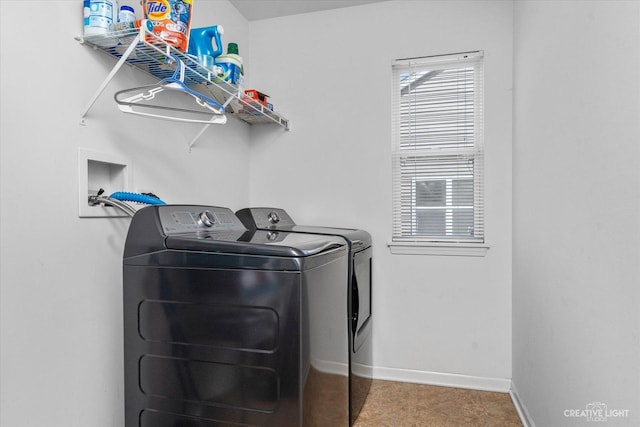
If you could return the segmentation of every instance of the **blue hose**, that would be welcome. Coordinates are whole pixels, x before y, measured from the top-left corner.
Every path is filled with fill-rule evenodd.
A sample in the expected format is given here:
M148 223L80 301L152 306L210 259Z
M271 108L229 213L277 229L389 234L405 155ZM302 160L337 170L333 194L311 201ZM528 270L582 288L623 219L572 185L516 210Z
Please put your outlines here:
M126 201L144 204L153 205L165 205L166 203L159 198L143 194L128 192L115 192L108 197L118 200Z

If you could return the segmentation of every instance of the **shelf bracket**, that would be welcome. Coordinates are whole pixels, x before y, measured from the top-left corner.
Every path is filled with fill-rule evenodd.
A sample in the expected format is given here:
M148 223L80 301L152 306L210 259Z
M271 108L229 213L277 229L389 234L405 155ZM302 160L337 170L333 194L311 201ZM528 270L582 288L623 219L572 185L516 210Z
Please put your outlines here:
M124 64L136 47L139 42L141 38L141 33L138 33L134 40L130 44L126 50L120 58L114 67L102 83L98 88L86 106L81 112L81 120L80 124L85 126L85 117L88 112L103 92L109 83Z
M209 127L212 124L206 124L195 136L191 141L188 146L189 152L190 153L193 146L196 142ZM224 102L223 106L226 110L226 108L231 102L234 98L235 97L231 96ZM238 93L240 92L238 89ZM237 96L239 95L234 95Z

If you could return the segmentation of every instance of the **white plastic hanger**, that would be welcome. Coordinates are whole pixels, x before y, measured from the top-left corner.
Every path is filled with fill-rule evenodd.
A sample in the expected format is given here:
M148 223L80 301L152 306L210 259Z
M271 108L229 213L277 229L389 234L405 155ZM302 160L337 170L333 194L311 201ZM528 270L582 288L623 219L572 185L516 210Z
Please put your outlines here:
M161 80L158 84L127 89L116 92L114 98L119 108L122 112L157 118L182 122L212 124L222 124L226 123L225 107L213 99L188 87L184 82L185 65L176 55L169 55L171 59L177 63L173 76ZM200 110L188 109L147 102L155 99L157 95L168 90L183 92L193 97Z

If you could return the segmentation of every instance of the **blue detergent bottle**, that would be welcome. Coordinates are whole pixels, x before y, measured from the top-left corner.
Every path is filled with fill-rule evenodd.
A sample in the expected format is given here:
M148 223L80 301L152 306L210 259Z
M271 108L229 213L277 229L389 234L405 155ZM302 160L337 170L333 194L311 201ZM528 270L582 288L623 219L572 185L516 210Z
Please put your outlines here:
M189 37L188 54L194 56L206 69L213 70L215 58L223 53L223 46L221 40L221 36L224 32L223 26L219 25L204 27L191 29Z

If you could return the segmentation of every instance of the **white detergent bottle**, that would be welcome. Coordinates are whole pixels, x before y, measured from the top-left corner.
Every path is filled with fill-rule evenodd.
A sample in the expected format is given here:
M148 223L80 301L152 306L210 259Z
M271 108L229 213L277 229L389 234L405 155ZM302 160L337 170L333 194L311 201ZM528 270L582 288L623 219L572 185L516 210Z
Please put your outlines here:
M215 59L215 63L221 67L223 71L219 78L234 85L241 85L244 73L242 58L240 57L237 43L229 43L228 46L226 55L220 55Z
M116 0L102 0L98 1L90 0L84 0L84 36L93 38L90 40L97 45L107 47L112 47L117 46L119 42L117 37L109 37L109 34L114 31L118 20L118 4Z
M126 5L122 5L119 10L118 19L119 22L118 29L127 29L134 28L136 19L135 14L134 8L130 6Z
M117 21L118 11L117 2L113 0L101 0L97 1L91 0L84 0L84 36L104 35L109 33Z

